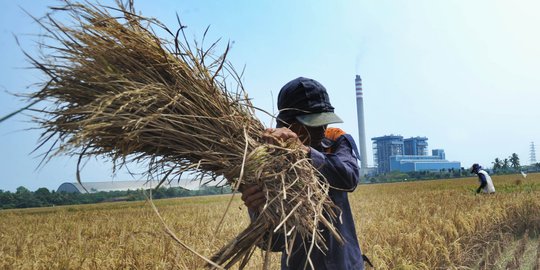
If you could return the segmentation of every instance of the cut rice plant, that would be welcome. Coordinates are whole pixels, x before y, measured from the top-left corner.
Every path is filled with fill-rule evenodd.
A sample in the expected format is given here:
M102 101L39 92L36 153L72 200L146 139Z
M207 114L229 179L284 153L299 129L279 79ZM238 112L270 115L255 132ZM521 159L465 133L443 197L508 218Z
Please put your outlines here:
M36 21L47 31L38 45L42 49L37 57L26 53L33 65L49 78L30 98L30 102L37 102L33 109L41 117L36 120L43 131L39 147L53 145L46 150L46 158L62 155L76 156L80 161L97 156L109 157L114 163L113 170L132 162L149 164L145 172L149 177L161 179L161 183L177 179L185 172L202 174L217 178L224 176L228 184L236 190L243 185L259 185L266 194L267 201L257 218L241 233L213 256L208 266L228 268L237 263L243 268L258 245L267 250L266 239L274 232L285 234L287 250L292 250L292 239L300 237L311 243L311 248L327 249L320 233L321 228L330 231L337 240L342 240L331 223L336 219L335 207L327 195L329 187L312 166L297 141L285 141L279 145L265 144L265 127L256 117L254 107L241 83L240 76L226 59L228 46L221 55L215 55L216 43L205 49L196 42L187 42L180 22L177 30L171 30L156 19L143 17L135 11L132 2L124 3L117 1L117 7L108 7L88 2L65 1L63 7L51 7L51 13ZM69 22L56 20L58 13L68 14ZM157 37L157 31L166 33L166 37Z

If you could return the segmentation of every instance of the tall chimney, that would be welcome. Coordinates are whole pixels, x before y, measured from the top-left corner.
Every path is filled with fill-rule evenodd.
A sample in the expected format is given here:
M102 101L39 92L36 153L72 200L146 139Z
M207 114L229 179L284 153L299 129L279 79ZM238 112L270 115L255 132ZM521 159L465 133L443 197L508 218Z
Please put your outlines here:
M356 75L355 83L356 87L357 114L358 128L359 137L360 153L361 157L360 158L362 177L367 170L367 164L366 141L365 131L364 114L363 101L362 80L360 75Z

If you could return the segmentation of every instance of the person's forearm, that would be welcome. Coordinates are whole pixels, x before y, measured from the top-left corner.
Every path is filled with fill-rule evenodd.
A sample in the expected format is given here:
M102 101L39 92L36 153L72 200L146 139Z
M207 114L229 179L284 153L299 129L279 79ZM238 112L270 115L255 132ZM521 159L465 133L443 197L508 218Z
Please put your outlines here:
M487 181L483 180L485 181L481 181L481 185L478 187L477 192L478 193L487 186Z

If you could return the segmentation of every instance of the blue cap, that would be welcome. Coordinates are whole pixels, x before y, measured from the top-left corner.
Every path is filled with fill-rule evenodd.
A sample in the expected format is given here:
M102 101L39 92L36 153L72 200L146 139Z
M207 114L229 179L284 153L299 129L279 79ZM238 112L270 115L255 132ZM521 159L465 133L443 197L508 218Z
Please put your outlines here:
M471 173L476 173L483 168L478 164L476 163L474 164L473 164L471 169Z
M296 120L302 124L307 126L314 127L326 125L333 123L342 123L341 118L334 113L334 107L331 105L328 94L324 86L315 80L303 77L299 77L289 82L282 87L278 96L278 105L279 113L277 117L278 121L277 125L282 126Z

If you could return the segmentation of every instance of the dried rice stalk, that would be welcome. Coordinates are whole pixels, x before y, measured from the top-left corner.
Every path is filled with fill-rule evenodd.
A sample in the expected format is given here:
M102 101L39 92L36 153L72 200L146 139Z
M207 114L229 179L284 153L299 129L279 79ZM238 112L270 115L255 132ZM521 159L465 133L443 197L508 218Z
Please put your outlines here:
M40 46L43 50L39 59L28 56L34 65L50 78L39 91L32 95L32 101L48 101L49 106L35 110L47 116L37 121L44 129L41 146L48 141L55 141L46 154L49 158L59 154L79 156L79 160L97 155L109 157L115 162L115 170L128 162L145 162L149 164L147 174L160 177L165 181L170 181L186 171L206 174L214 177L227 176L228 184L236 188L241 184L257 184L266 192L268 200L259 217L232 241L213 256L212 260L226 269L241 261L240 268L244 267L257 245L265 246L263 236L272 231L285 233L289 249L295 236L311 240L311 248L327 249L318 228L330 230L337 239L342 240L330 222L335 218L334 206L327 196L328 185L319 180L319 176L295 142L287 142L280 146L264 144L262 136L264 127L255 116L253 107L240 82L240 77L225 60L228 48L219 58L211 56L215 44L205 51L196 44L194 48L184 39L179 39L183 26L173 33L157 20L136 15L132 3L125 5L118 1L118 7L105 7L89 3L66 2L63 7L51 8L54 12L43 19L37 20L47 32ZM73 25L64 25L52 17L57 12L68 13ZM234 92L227 89L226 76L233 77L238 85ZM167 31L172 42L158 38L154 32L158 29Z

